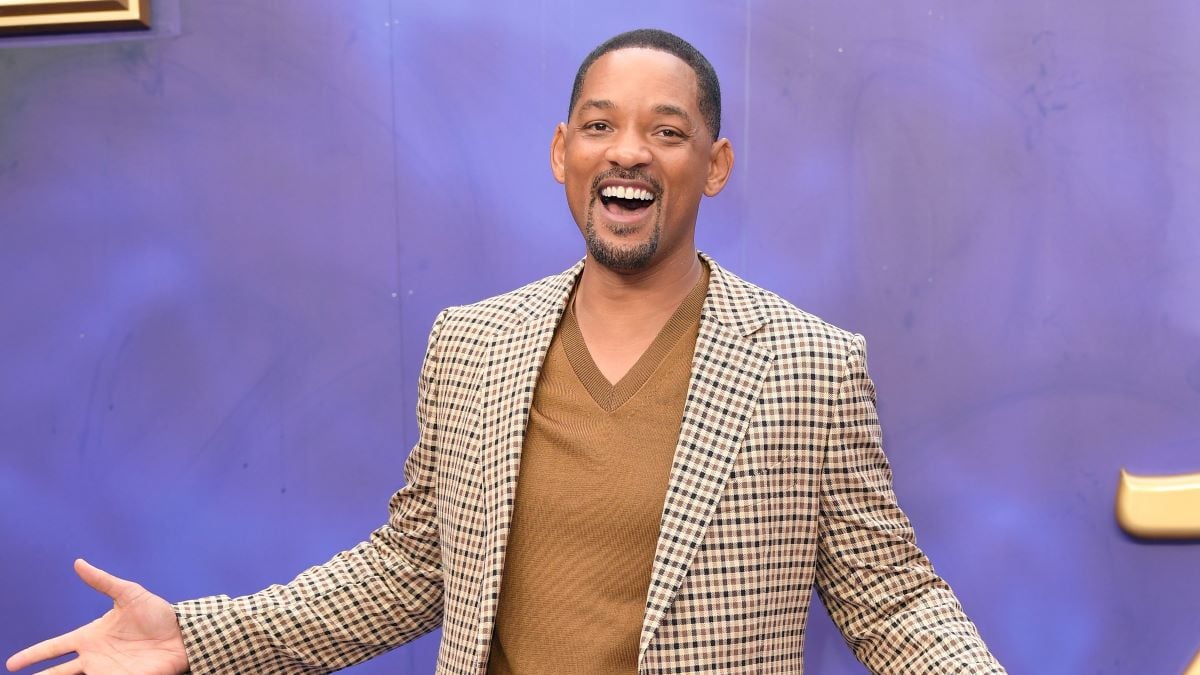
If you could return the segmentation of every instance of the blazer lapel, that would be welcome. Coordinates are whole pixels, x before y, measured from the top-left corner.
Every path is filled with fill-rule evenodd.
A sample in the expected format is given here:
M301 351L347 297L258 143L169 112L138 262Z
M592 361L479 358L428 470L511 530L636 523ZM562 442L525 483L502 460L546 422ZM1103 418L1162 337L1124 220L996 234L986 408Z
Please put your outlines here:
M646 612L640 636L639 665L664 615L678 592L724 490L773 354L754 342L751 334L765 323L741 283L704 256L711 268L710 287L702 315L681 429L669 480L648 592Z
M582 268L582 262L562 274L531 285L524 303L514 313L514 324L498 330L491 340L483 358L488 359L480 399L482 403L481 456L485 518L483 571L479 593L479 617L477 639L480 674L486 670L486 657L493 631L520 464L521 452L538 375L571 291Z

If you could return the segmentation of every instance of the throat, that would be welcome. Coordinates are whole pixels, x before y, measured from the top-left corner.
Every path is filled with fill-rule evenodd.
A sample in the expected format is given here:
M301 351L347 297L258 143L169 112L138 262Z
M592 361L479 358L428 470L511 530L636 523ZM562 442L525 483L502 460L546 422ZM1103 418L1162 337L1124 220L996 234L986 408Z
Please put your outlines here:
M597 369L612 386L619 384L624 377L630 372L653 342L653 335L647 340L638 342L628 341L618 345L598 345L594 339L591 344L587 344L587 337L584 338L589 353Z
M596 367L611 385L617 385L635 365L651 345L673 312L673 308L665 307L653 312L623 313L607 313L597 314L580 308L573 302L571 307L573 318L587 351Z

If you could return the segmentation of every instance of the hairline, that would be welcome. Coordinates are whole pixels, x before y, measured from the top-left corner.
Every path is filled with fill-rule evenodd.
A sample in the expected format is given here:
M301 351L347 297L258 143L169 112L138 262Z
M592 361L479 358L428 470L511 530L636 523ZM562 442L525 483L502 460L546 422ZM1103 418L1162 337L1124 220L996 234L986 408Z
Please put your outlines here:
M583 84L594 63L607 54L627 49L646 49L672 55L690 68L695 79L697 103L701 117L714 142L720 137L721 95L719 82L714 68L704 55L688 42L671 33L655 29L640 29L620 34L605 41L590 52L580 65L574 80L568 112L568 120L575 110L583 89Z

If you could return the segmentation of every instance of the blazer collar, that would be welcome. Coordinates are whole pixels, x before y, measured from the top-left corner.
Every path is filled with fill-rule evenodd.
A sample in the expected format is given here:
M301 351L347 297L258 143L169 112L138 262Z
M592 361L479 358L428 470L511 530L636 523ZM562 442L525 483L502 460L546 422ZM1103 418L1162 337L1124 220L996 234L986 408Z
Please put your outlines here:
M768 322L768 318L759 305L756 295L762 291L721 267L707 254L700 252L698 256L710 266L709 294L705 306L705 315L702 319L710 318L738 336L749 337L760 329Z

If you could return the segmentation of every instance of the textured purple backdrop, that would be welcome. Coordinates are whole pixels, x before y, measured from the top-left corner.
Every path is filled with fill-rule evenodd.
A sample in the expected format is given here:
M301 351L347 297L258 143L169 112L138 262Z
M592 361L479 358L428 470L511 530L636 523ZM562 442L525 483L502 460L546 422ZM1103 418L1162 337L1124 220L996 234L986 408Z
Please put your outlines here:
M937 566L955 587L993 649L1014 673L1178 673L1200 643L1200 544L1150 545L1123 537L1110 516L1118 467L1146 473L1200 471L1200 5L1186 0L1132 3L1109 0L985 3L762 0L580 3L183 0L175 29L134 37L0 40L0 538L0 650L5 653L94 617L107 605L74 579L69 562L78 554L174 599L257 590L353 544L381 521L414 434L414 386L427 328L440 307L477 300L570 265L583 251L546 157L552 126L563 117L575 64L601 39L632 26L662 26L693 40L721 73L737 166L730 188L701 211L700 244L730 268L836 323L866 334L899 494ZM815 618L808 646L811 671L831 675L863 672L824 617ZM432 672L436 635L356 669L356 673Z

